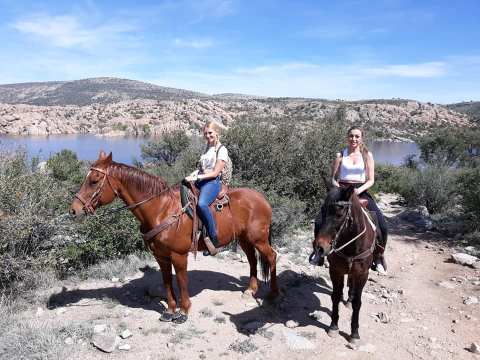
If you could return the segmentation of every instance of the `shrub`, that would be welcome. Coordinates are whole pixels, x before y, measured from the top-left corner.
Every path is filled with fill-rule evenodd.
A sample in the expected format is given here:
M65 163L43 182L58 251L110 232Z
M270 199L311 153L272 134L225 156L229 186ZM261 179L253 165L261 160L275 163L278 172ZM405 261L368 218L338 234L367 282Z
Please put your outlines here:
M56 179L62 181L68 181L74 183L79 183L83 180L82 165L78 159L76 153L68 149L64 149L50 157L47 162L48 169L51 171L51 175Z
M175 163L180 154L190 145L191 141L188 135L183 130L178 130L165 134L157 140L151 141L141 146L142 158L147 161L158 165L160 164L164 164L171 166Z
M462 204L466 213L471 216L474 224L476 224L476 230L480 229L479 223L480 219L480 169L479 167L471 169L464 169L461 173L458 179L458 191L462 198Z

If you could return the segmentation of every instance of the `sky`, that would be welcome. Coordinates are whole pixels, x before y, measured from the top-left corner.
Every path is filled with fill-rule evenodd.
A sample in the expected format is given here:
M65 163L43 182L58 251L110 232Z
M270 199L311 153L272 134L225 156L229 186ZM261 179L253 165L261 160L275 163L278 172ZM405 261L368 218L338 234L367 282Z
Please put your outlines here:
M476 0L351 0L347 1L299 0L232 0L82 1L0 0L0 84L27 82L69 80L106 76L132 79L211 94L234 93L279 97L304 97L347 100L404 98L439 103L480 100L480 1Z

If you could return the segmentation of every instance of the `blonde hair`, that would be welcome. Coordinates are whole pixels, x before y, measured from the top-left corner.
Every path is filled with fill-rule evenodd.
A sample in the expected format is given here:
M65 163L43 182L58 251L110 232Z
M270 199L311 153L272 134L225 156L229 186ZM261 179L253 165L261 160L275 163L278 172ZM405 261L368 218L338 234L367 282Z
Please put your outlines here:
M220 138L220 134L221 128L217 121L213 120L208 120L205 124L203 128L203 130L208 129L213 129L216 133L216 144L218 143Z

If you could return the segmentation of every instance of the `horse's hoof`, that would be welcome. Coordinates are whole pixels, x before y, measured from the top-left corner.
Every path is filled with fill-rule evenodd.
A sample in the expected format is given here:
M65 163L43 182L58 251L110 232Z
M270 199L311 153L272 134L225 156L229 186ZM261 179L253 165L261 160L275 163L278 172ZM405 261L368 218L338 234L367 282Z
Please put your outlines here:
M352 309L352 305L351 301L348 301L344 302L344 305L346 308L351 310Z
M339 333L339 329L333 329L329 328L327 332L327 335L332 338L333 338L337 337Z
M165 322L171 322L173 319L175 315L174 313L169 313L171 312L164 311L161 315L159 319L160 321Z
M358 346L360 343L360 339L359 337L355 337L351 335L349 338L349 343L353 345Z
M182 313L182 312L179 311L174 314L173 315L172 322L176 324L180 324L185 323L188 319L188 315Z

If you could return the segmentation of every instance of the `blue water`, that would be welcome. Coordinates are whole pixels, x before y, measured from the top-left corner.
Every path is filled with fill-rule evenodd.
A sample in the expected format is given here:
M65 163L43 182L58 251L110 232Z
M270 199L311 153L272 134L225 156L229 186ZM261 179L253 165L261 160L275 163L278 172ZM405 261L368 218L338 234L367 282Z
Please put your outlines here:
M63 149L69 149L75 152L80 159L85 160L94 160L98 158L99 151L112 152L114 161L128 164L132 164L134 159L141 160L141 150L140 145L148 141L148 138L134 137L104 137L92 135L83 135L75 134L73 135L28 136L0 136L0 150L13 150L19 148L25 149L27 153L30 157L37 156L41 159L45 160L55 153ZM404 161L406 156L411 154L418 155L419 151L418 147L415 143L409 142L374 141L368 148L373 152L376 164L384 164L401 165Z

